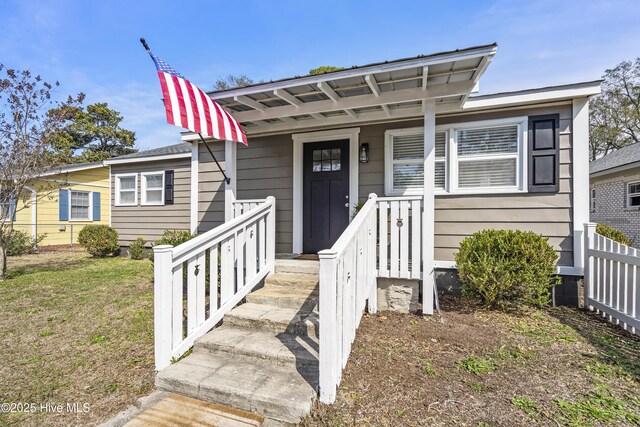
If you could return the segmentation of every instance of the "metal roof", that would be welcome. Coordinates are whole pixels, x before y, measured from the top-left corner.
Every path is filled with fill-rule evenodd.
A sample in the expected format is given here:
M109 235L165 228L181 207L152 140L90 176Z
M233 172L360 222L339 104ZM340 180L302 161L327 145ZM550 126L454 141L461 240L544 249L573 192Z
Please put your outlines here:
M319 126L339 125L366 121L416 117L422 115L422 101L429 98L435 99L437 111L459 110L475 87L495 54L497 47L496 43L486 45L390 61L381 62L325 73L285 79L209 93L209 95L234 116L242 125L247 134L282 131ZM190 140L193 136L186 135L183 139Z
M615 151L595 160L590 163L590 174L604 175L611 169L616 169L622 166L629 165L640 162L640 143L635 143ZM614 172L613 170L609 172Z

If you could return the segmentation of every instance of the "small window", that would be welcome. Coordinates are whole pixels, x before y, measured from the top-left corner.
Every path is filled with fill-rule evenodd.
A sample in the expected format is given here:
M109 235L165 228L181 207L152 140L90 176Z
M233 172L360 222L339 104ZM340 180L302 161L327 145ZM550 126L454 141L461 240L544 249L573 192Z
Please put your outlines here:
M422 192L424 171L424 132L421 128L393 131L387 131L387 144L389 144L389 151L387 167L390 171L391 180L388 185L387 194L418 194ZM446 186L446 164L447 142L447 132L435 132L435 189L444 190Z
M640 207L640 182L633 183L628 183L628 207Z
M592 188L590 194L590 210L593 212L595 212L596 208L596 192L595 188Z
M116 205L123 206L133 206L137 205L137 174L128 174L126 175L116 175Z
M313 166L312 168L313 172L340 171L341 169L341 148L334 148L332 149L319 149L313 150Z
M518 125L457 130L458 180L458 187L463 189L474 188L511 187L517 187L518 159Z
M142 205L164 205L164 172L163 172L142 173L141 177L142 181Z
M83 220L87 221L91 220L90 214L91 210L90 201L90 192L70 190L70 220Z

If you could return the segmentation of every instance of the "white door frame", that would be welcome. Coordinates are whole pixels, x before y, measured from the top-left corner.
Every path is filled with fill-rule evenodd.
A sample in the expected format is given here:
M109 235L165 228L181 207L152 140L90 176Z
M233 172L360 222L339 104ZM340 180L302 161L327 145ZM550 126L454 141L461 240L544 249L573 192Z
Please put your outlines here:
M305 143L330 141L349 139L349 215L352 216L355 211L355 207L358 201L358 166L359 162L358 151L359 136L360 128L356 128L336 129L331 130L314 132L293 134L293 231L292 252L297 254L302 253L303 247L303 148Z

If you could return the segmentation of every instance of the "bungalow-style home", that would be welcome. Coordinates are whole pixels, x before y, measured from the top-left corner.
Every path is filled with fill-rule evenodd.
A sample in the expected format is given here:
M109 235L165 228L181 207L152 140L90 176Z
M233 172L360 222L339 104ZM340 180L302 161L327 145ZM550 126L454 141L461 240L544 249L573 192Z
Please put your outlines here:
M282 422L296 422L307 413L317 395L323 403L333 402L362 312L386 308L421 309L426 316L434 312L436 275L455 271L454 255L461 239L486 228L531 230L547 237L558 253L557 272L574 284L583 274L583 230L588 218L588 98L599 93L599 81L481 95L477 93L479 82L497 52L493 44L382 62L315 75L287 78L207 94L240 122L248 137L248 146L184 133L181 139L191 145L190 185L174 189L173 198L189 201L181 218L188 218L189 229L201 235L179 247L156 246L154 266L156 386L163 389L259 413ZM144 195L148 188L161 189L162 168L150 161L144 172L157 173L145 181L141 165L110 163L115 198L111 223L133 237L158 221L166 228L178 218L161 216L158 205L146 210L142 200L162 202L162 195ZM193 120L198 103L184 105L184 114ZM193 347L193 352L175 364L170 363ZM229 126L229 122L204 123L200 126ZM225 180L212 153L229 179Z
M34 240L36 236L44 236L38 243L39 248L43 249L77 244L78 233L87 224L109 224L109 170L101 163L71 165L60 167L40 175L29 183L28 193L17 202L14 225L14 229L30 234Z
M138 237L142 237L150 243L158 239L165 230L190 230L191 153L192 143L181 143L173 145L139 152L110 159L103 161L110 171L111 201L111 225L119 234L120 244L126 253L128 245Z
M636 246L640 241L640 144L632 144L595 160L590 163L590 221L604 224L620 229Z

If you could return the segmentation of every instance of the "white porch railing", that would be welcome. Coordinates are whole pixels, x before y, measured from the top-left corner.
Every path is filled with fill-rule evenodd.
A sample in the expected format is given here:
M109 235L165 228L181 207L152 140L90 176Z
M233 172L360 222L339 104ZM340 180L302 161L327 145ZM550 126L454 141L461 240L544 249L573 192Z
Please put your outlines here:
M232 203L234 212L234 218L252 209L265 202L267 199L246 199L244 200L236 200Z
M421 253L422 231L421 227L422 209L422 196L409 196L407 197L386 197L377 199L379 234L378 276L409 279L421 279Z
M321 325L320 333L319 370L320 402L331 403L335 400L336 389L340 382L342 371L347 362L356 331L367 303L370 312L376 312L376 253L377 231L377 203L375 194L371 194L368 200L330 250L319 251L320 267L320 276L319 280L320 296L319 304Z
M155 362L157 371L163 369L193 346L195 340L206 333L269 273L273 271L275 260L275 198L270 197L235 218L177 247L163 245L154 247L154 308Z
M600 235L595 232L596 224L585 224L585 258L584 265L585 307L601 312L604 317L608 317L609 321L621 324L626 329L630 329L632 333L640 334L640 250L626 246Z

